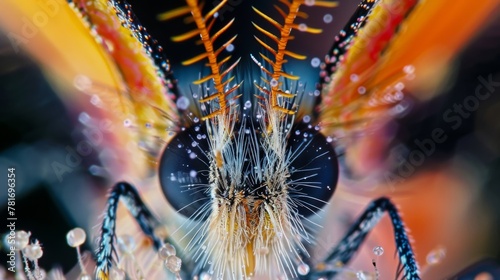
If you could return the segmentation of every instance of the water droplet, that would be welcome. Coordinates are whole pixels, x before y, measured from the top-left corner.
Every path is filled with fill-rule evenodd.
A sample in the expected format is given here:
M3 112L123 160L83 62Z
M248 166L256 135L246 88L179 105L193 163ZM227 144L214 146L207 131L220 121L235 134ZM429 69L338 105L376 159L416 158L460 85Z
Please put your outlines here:
M126 275L125 271L119 268L113 267L112 269L111 267L110 278L110 279L119 280L124 280L126 279ZM91 279L90 277L87 279Z
M74 78L73 83L74 85L78 90L83 91L89 90L92 86L92 81L86 76L82 75L78 75Z
M312 58L311 62L311 66L315 68L319 67L319 66L321 62L321 60L317 57L313 57L315 58Z
M306 24L302 23L298 25L298 29L299 31L303 31L303 32L307 30L307 28L308 28Z
M327 24L332 22L333 20L333 16L330 14L325 14L323 18L324 23L328 23Z
M303 118L303 122L305 123L309 123L311 121L311 117L309 115L305 115Z
M180 271L182 263L181 259L174 255L171 255L170 257L169 255L165 261L165 266L172 272L176 273Z
M17 231L16 233L15 244L16 250L21 250L25 248L29 243L29 240L31 233L30 233L23 231ZM6 248L8 243L8 238L5 239L6 244ZM5 236L8 237L8 235Z
M92 105L96 106L100 105L101 101L99 97L100 96L94 95L93 94L90 100L91 104L94 104Z
M84 274L80 275L78 279L81 280L90 280L93 278L89 275L87 274Z
M131 121L129 119L125 119L124 122L123 121L125 127L129 127L131 125Z
M366 88L362 86L358 87L358 93L361 94L365 94L366 92Z
M176 103L177 108L181 110L186 110L189 106L190 103L188 98L184 96L180 96L182 97L179 97Z
M87 124L91 119L91 117L85 112L81 112L83 113L80 113L78 118L79 122L83 124Z
M403 71L407 74L413 74L415 70L415 67L412 65L406 65L405 67L404 65Z
M43 253L42 249L37 240L35 243L27 245L23 250L23 254L29 259L33 261L40 259L42 257Z
M383 255L384 251L383 247L379 246L377 246L373 248L373 252L376 256L380 256Z
M405 87L404 83L400 82L398 83L393 87L398 91L402 91Z
M275 87L278 86L278 81L276 79L272 79L270 82L271 87Z
M315 0L306 0L305 3L307 6L313 6L315 4Z
M310 268L307 264L303 263L302 263L300 264L299 264L297 268L297 272L301 275L307 275L309 273L310 269Z
M230 44L226 46L226 51L230 52L234 51L235 47L233 44Z
M356 276L358 280L366 280L365 274L361 271L357 271L359 272L356 272Z
M400 91L398 91L394 94L394 98L399 101L403 99L404 98L404 94Z
M429 253L426 258L427 264L431 265L435 265L439 263L443 260L446 255L446 249L442 247L438 247L430 252Z
M353 82L357 82L359 80L359 76L356 74L351 74L350 76L350 80Z
M165 260L170 256L175 256L176 254L176 249L171 244L167 243L168 244L164 244L158 251L158 254L160 258L160 259Z
M80 228L74 228L67 233L66 238L68 245L75 248L80 246L85 242L86 238L86 234L84 230Z
M202 272L200 275L200 280L210 280L212 279L210 274L206 272Z
M194 177L193 178L197 176L197 171L193 170L191 170L189 174L190 174L190 177Z

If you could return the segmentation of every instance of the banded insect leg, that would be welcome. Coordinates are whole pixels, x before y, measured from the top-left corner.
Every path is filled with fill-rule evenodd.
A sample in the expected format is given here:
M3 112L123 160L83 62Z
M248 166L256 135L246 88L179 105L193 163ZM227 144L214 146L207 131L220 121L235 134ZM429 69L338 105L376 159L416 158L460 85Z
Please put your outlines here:
M327 256L323 261L324 264L347 264L363 242L367 235L380 220L385 211L389 214L394 230L396 246L400 261L400 265L404 271L404 277L409 280L415 280L420 279L418 272L418 268L410 242L401 218L394 204L387 197L382 197L372 202L358 219L339 243ZM334 269L326 269L324 270L314 270L309 273L312 276L332 277L339 271Z
M165 245L164 240L155 235L155 231L161 224L144 203L135 188L130 184L126 182L119 182L112 189L108 199L107 207L101 227L101 232L98 249L96 255L96 277L99 279L109 279L109 273L117 256L116 252L115 243L117 238L116 234L117 212L118 203L121 200L139 225L144 234L150 238L153 242L154 247L157 251ZM179 267L172 268L168 267L173 273L180 273L180 259L178 259Z

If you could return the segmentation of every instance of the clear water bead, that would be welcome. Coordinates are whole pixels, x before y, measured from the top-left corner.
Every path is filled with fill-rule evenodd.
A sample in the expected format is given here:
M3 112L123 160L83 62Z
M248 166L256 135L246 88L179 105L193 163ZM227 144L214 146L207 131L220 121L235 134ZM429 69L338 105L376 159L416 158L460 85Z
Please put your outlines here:
M110 272L110 279L117 280L124 280L126 279L126 275L125 271L119 268L113 267Z
M200 280L210 280L212 279L209 273L205 272L202 272L200 276Z
M357 273L356 271L356 276L358 280L366 280L365 274L363 272L359 271Z
M328 23L327 24L332 22L333 20L333 16L330 14L325 14L323 18L324 23Z
M91 117L85 112L83 112L79 114L78 119L80 123L84 124L88 124L91 119Z
M377 246L373 248L373 252L376 256L380 256L383 255L384 251L383 247L379 246Z
M42 249L39 243L37 242L26 246L23 250L24 255L29 259L32 261L34 261L39 259L42 257L43 253Z
M81 91L85 91L90 89L92 86L92 82L90 78L86 76L82 75L77 75L74 79L73 83L76 88Z
M83 275L80 275L78 279L81 280L92 280L92 277L90 275L86 274L81 274Z
M271 87L275 87L278 86L278 81L276 79L272 79L270 82Z
M129 119L125 119L123 123L125 127L129 127L131 125L131 121Z
M186 110L189 107L190 103L189 99L184 96L180 96L182 97L179 97L176 103L177 108L182 110Z
M315 0L306 0L305 3L307 6L313 6L315 4Z
M162 260L167 260L169 256L174 256L176 255L176 251L175 247L168 243L166 244L165 244L160 248L158 252L159 256Z
M230 52L234 51L235 47L233 44L230 44L226 46L226 51Z
M403 67L403 69L404 73L409 74L413 74L415 71L415 67L412 65L407 65Z
M427 255L426 260L429 265L435 265L439 263L443 260L446 255L446 249L441 247L434 250L433 250Z
M91 100L90 98L90 103L94 105L95 106L99 106L101 104L101 100L99 96L95 95L92 95Z
M173 256L169 256L165 261L165 265L171 272L176 273L180 271L182 263L181 259L176 256L172 255Z
M311 66L315 68L319 67L319 66L321 62L321 61L318 57L314 57L311 61Z
M310 269L310 268L307 264L303 263L302 263L300 264L299 264L297 268L297 272L301 275L307 275L309 273Z
M74 228L67 233L66 238L68 245L74 248L81 246L85 241L86 239L86 234L84 230L80 228Z
M16 234L15 242L15 246L17 250L23 250L29 243L29 239L31 234L24 231L17 231Z

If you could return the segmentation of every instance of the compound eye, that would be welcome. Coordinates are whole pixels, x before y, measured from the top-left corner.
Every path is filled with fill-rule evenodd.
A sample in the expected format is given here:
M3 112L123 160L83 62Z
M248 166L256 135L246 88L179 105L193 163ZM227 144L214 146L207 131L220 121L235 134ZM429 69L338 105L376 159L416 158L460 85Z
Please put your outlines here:
M164 194L169 204L181 214L191 219L198 220L205 220L210 214L210 203L209 171L207 155L209 151L208 141L203 124L189 128L177 134L167 145L160 160L159 172L160 182Z
M338 180L339 168L338 159L332 144L322 134L315 130L302 126L297 126L292 128L292 132L288 141L288 151L294 153L294 158L290 165L290 196L297 204L299 214L307 217L319 211L329 201L335 190Z

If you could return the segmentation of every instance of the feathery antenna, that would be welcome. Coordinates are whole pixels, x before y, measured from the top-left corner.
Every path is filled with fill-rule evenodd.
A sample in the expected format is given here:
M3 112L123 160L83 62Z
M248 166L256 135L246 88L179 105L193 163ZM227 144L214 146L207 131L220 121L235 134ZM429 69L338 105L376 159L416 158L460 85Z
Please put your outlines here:
M201 61L207 58L211 74L192 82L197 85L202 84L210 80L213 81L216 92L200 100L201 103L217 100L218 108L202 118L204 120L212 118L216 116L228 114L230 110L228 105L227 96L239 88L241 83L235 85L225 90L224 89L235 77L225 77L239 64L239 59L221 72L223 65L232 58L230 55L220 60L217 59L221 52L236 39L237 35L234 36L217 48L214 45L215 41L233 24L234 20L232 20L212 35L209 34L215 22L217 12L226 4L227 0L224 0L206 14L202 14L202 4L198 4L198 0L186 0L187 6L179 8L163 13L157 17L161 20L168 20L175 17L191 14L193 20L197 28L184 34L173 37L172 40L176 42L185 41L199 35L201 38L201 42L205 48L205 52L183 62L182 65L190 65Z
M279 30L279 37L253 22L252 23L256 29L277 44L276 48L271 47L255 35L256 41L274 56L274 60L261 53L258 53L265 61L271 65L271 70L261 67L264 72L270 79L262 79L271 86L269 90L256 84L256 87L262 92L269 96L269 104L271 110L291 115L295 114L295 111L286 108L278 103L278 97L292 98L296 95L281 90L281 78L293 80L298 80L299 77L285 72L281 69L286 62L285 55L296 59L303 60L307 56L292 52L286 49L288 42L294 38L290 34L293 29L314 34L322 33L322 29L312 28L304 24L298 24L294 22L297 17L307 18L307 14L303 12L299 11L300 6L304 4L309 6L336 7L338 2L301 0L280 0L288 9L288 13L275 4L275 9L284 17L284 24L282 25L253 6L253 10L264 19Z

